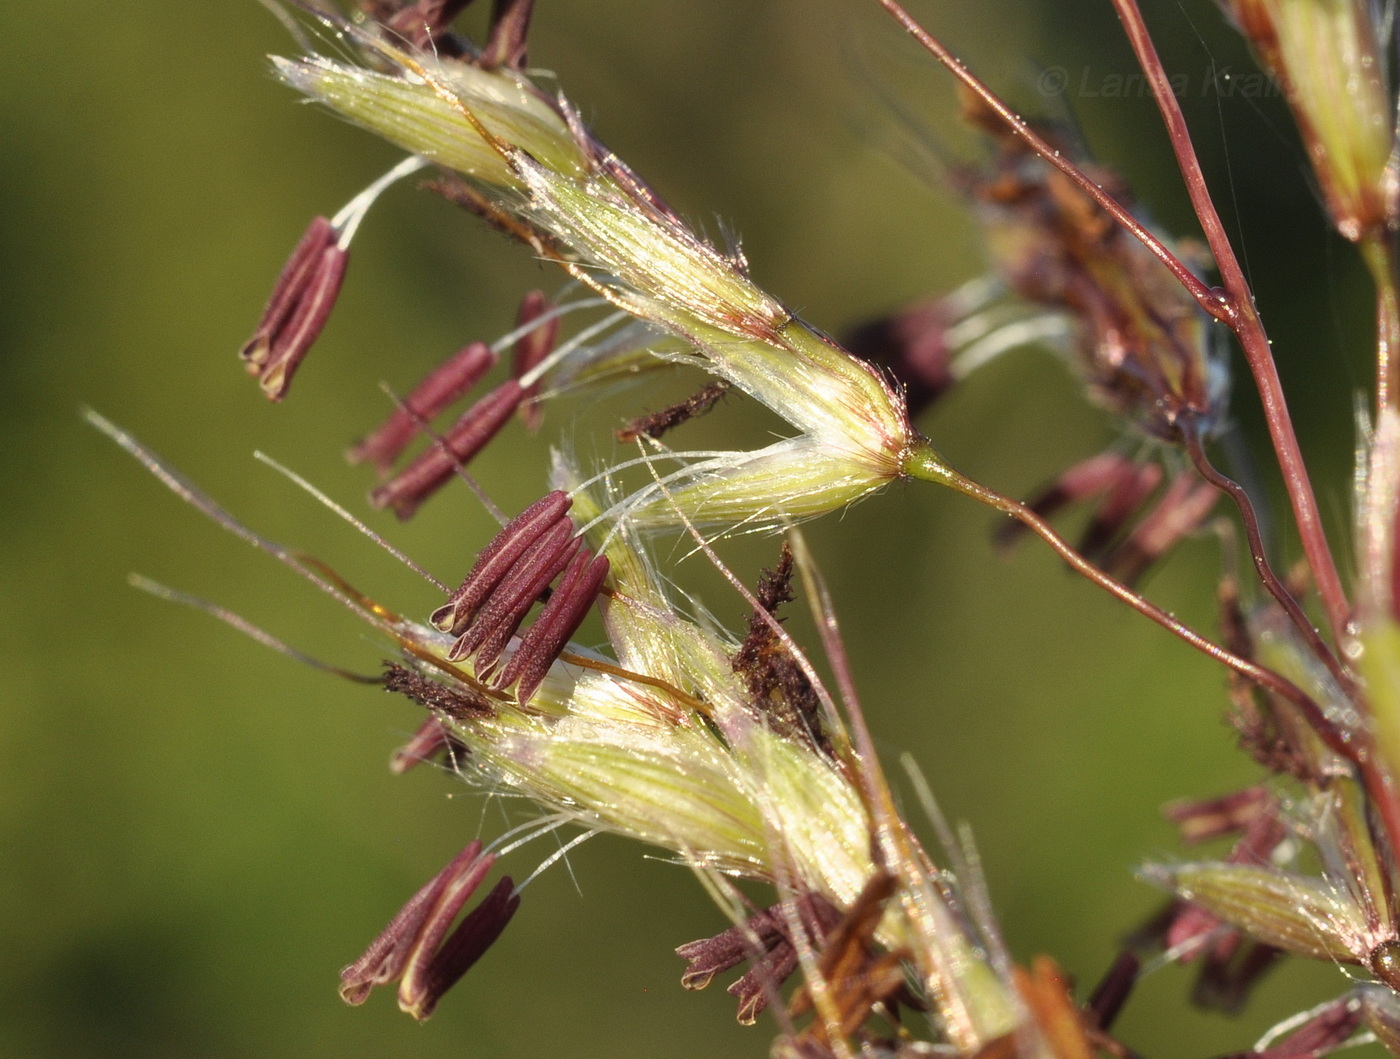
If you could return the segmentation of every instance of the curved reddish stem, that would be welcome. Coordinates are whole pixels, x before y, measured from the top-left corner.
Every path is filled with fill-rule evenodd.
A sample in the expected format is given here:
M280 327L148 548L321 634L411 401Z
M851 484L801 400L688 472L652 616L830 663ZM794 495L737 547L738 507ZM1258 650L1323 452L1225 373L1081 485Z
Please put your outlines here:
M1201 431L1196 423L1181 424L1183 446L1199 474L1211 485L1232 499L1240 515L1253 564L1261 582L1290 620L1313 653L1326 667L1343 691L1354 698L1358 691L1356 680L1326 643L1293 595L1274 571L1268 559L1253 502L1244 488L1217 469L1206 454Z
M1220 273L1230 311L1225 321L1238 338L1255 381L1297 526L1301 542L1336 643L1341 643L1351 612L1326 536L1307 470L1294 432L1268 338L1253 301L1252 292L1212 200L1183 115L1139 9L1136 0L1112 0L1155 98L1191 201Z
M1017 520L1038 536L1075 571L1188 644L1295 706L1324 743L1335 752L1360 766L1369 756L1361 738L1355 733L1339 729L1328 720L1317 702L1296 685L1277 672L1243 657L1212 641L1100 569L1076 550L1040 516L1024 504L965 476L945 464L906 467L907 474L948 486Z

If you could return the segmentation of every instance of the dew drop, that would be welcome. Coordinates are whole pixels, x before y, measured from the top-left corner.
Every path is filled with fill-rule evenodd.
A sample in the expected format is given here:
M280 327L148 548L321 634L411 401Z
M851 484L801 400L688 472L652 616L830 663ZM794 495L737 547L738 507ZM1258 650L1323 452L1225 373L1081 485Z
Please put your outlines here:
M1400 993L1400 940L1390 939L1380 943L1372 949L1367 960L1367 965L1376 978Z

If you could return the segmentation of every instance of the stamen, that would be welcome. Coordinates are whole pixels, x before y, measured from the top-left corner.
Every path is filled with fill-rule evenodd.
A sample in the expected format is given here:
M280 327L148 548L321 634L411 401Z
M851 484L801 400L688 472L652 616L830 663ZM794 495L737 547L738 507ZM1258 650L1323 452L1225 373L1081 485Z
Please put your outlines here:
M253 335L240 350L240 356L245 362L250 374L259 375L268 363L274 338L283 328L309 283L311 271L320 261L325 250L333 245L337 232L325 217L317 216L312 222L292 252L278 277Z
M563 550L577 543L572 537L572 525L566 520L552 525L524 551L503 577L494 591L484 602L477 615L451 648L447 657L454 662L469 656L478 650L487 637L518 612L517 625L549 580L540 583L533 595L525 595L525 590L533 585L542 571L551 569ZM478 664L478 676L482 668Z
M598 297L587 297L571 302L554 305L523 326L518 326L498 338L490 347L498 354L513 346L521 339L546 323L560 318L576 311L606 306L612 304L605 299ZM575 285L570 282L562 290L570 290Z
M460 635L485 600L495 589L525 551L565 516L573 502L565 492L555 490L528 507L502 528L493 540L482 550L468 575L446 603L430 616L430 623L442 631Z
M1131 586L1142 577L1149 567L1172 547L1197 529L1207 517L1219 498L1219 492L1209 483L1198 480L1189 472L1184 472L1171 483L1159 503L1134 529L1128 538L1102 561L1101 568L1119 581Z
M526 388L531 387L563 360L594 337L621 322L629 318L630 314L624 311L617 311L592 324L555 349L537 364L520 377L520 384Z
M1128 468L1109 488L1107 493L1095 510L1078 546L1079 552L1094 560L1102 555L1123 528L1161 483L1164 473L1162 467L1155 462Z
M338 244L342 250L347 249L359 226L378 197L394 183L427 167L431 162L419 156L409 156L373 182L348 202L332 219L331 224L340 233Z
M272 401L280 401L285 395L295 373L324 327L339 295L348 261L347 250L337 245L324 247L304 274L304 286L293 294L295 307L283 326L272 336L266 363L259 378L261 389Z
M1141 961L1135 953L1125 950L1117 958L1094 989L1085 1006L1085 1013L1091 1018L1098 1029L1108 1030L1116 1020L1141 975Z
M355 197L331 220L315 217L283 268L253 335L239 352L250 373L259 376L261 388L272 401L282 400L298 367L323 329L341 289L348 261L348 249L354 234L374 200L392 183L428 165L424 159L411 155Z
M475 669L479 678L490 672L531 607L545 589L572 559L582 546L582 541L572 535L572 525L566 522L557 525L531 549L524 554L471 626L454 645L448 657L453 660L475 654Z
M490 855L479 860L481 841L474 840L433 878L416 892L375 939L361 957L341 971L341 997L347 1004L356 1005L363 1003L374 986L389 982L402 973L412 948L418 942L424 923L441 893L453 877L474 876L477 885L490 866Z
M1199 975L1191 991L1191 1003L1201 1008L1214 1010L1235 1016L1241 1012L1253 989L1270 969L1278 963L1284 952L1278 948L1243 936L1237 931L1228 931L1210 944Z
M487 45L481 57L482 64L491 67L505 66L515 69L523 69L527 62L527 38L534 0L494 0Z
M1320 1056L1334 1050L1354 1032L1361 1022L1360 1004L1349 996L1343 996L1286 1019L1272 1027L1255 1045L1252 1051L1265 1059L1302 1059L1313 1056ZM1275 1042L1286 1036L1287 1041L1276 1046Z
M472 0L419 0L409 6L395 13L383 23L384 30L400 36L412 47L424 50L431 48L440 55L450 41L446 39L452 23ZM455 50L448 49L449 53L455 54Z
M410 518L418 506L449 480L458 466L469 461L500 431L522 399L522 387L516 380L509 380L488 394L466 411L443 436L441 444L425 452L398 475L370 493L370 504L377 508L392 507L401 521Z
M783 984L798 967L798 950L786 937L782 937L767 954L754 960L753 967L725 990L739 1001L736 1019L741 1025L753 1025Z
M496 362L496 354L483 342L470 343L448 360L431 371L393 412L382 426L346 453L350 463L372 462L380 473L385 473L419 432L421 424L429 421L468 392L489 372Z
M1074 337L1074 324L1068 316L1054 313L1040 314L999 327L983 339L964 348L950 365L950 371L955 381L961 380L1009 350L1041 343L1054 347L1058 342Z
M1134 473L1133 465L1126 457L1108 450L1071 466L1026 502L1029 508L1044 519L1050 519L1067 507L1103 493ZM1029 531L1021 522L1011 521L999 527L995 535L997 546L1005 548L1023 538Z
M444 752L450 760L458 754L466 754L466 749L435 716L429 716L406 743L392 754L389 767L394 774L403 774L417 765L429 762Z
M401 982L399 992L399 1008L421 1022L431 1016L442 996L478 961L499 937L518 908L520 900L511 877L501 878L483 901L469 913L435 953L431 950L461 906L474 892L478 881L473 879L448 888L439 900L439 906L426 924L422 941L415 950ZM488 854L483 860L488 866L494 859Z
M744 923L728 929L712 937L690 942L678 947L675 951L689 965L681 980L683 988L697 990L707 987L716 974L730 969L754 955L755 951L766 952L781 940L783 919L776 905L757 912Z
M1255 785L1217 798L1179 801L1166 806L1162 813L1171 821L1176 824L1183 841L1192 844L1242 832L1262 816L1277 817L1279 810L1277 800L1267 788Z
M752 968L726 990L739 999L738 1021L746 1025L752 1024L798 965L798 953L791 934L798 926L818 940L825 938L843 920L840 911L819 895L810 894L760 910L745 922L713 936L680 946L675 950L689 965L682 978L682 987L693 990L704 989L717 974L736 966L746 959L752 961Z
M533 881L559 861L564 859L572 877L572 868L565 859L573 849L601 833L601 829L592 829L581 833L562 845L543 860L535 869L516 889L516 893L522 893ZM558 828L549 828L550 832ZM575 884L577 889L577 880Z
M1200 1006L1237 1014L1253 988L1282 953L1274 946L1245 937L1237 928L1223 925L1220 919L1200 906L1186 904L1176 912L1166 928L1161 942L1183 964L1202 956L1201 970L1192 992L1192 1001ZM1273 795L1261 788L1252 788L1221 799L1184 805L1166 814L1180 826L1187 841L1199 841L1235 830L1242 834L1224 862L1232 864L1257 865L1270 864L1275 851L1288 837L1288 830L1279 817L1279 805Z
M458 912L474 893L496 861L494 854L481 854L481 842L473 841L427 884L416 893L356 962L341 971L341 997L353 1006L364 1002L373 987L400 977L399 1006L419 1020L428 1018L445 992L461 978L499 936L520 903L511 878L503 877L477 908L467 915L452 934L442 941Z
M919 303L890 316L866 322L855 329L845 338L846 348L855 355L889 370L903 387L908 413L913 419L951 388L956 381L949 367L953 352L949 328L954 318L946 299L940 298Z
M515 343L513 350L512 376L520 379L541 363L554 347L559 329L558 316L547 316L549 306L542 291L532 290L522 299L517 316L517 331L529 327ZM539 384L538 378L525 389L525 398L520 407L520 415L529 430L537 430L543 418L537 399Z
M609 561L604 555L594 559L586 549L576 555L553 594L517 649L496 683L497 688L506 688L519 681L517 696L522 704L532 697L560 652L580 626L597 598L609 571Z

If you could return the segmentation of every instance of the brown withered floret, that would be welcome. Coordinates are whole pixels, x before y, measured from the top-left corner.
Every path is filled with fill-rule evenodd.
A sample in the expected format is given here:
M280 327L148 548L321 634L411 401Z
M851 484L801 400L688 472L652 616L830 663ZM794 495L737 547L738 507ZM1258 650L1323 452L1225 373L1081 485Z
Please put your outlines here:
M899 1004L920 1008L924 1005L908 990L903 964L909 953L883 951L873 937L899 884L895 877L879 871L871 877L839 923L825 936L820 953L820 979L826 983L828 1001L840 1019L839 1026L828 1026L824 1019L814 1020L796 1040L823 1045L830 1043L829 1030L835 1029L843 1039L856 1035L876 1014L896 1023ZM788 1007L788 1015L795 1018L807 1013L814 1005L806 983L796 990Z
M404 695L425 708L458 720L491 718L496 712L486 695L465 689L450 688L395 663L385 663L384 690Z
M731 384L723 380L715 380L681 402L664 409L635 418L625 427L614 432L617 440L625 443L632 442L643 436L658 440L667 432L692 419L702 416L710 411L719 400L729 392Z
M681 986L695 991L707 987L716 975L748 962L749 970L725 990L739 1001L737 1020L744 1025L751 1025L800 965L794 927L803 934L802 944L818 945L842 922L842 912L818 894L809 894L759 910L745 922L713 936L679 946L675 951L687 964Z
M1079 188L1036 156L978 101L965 100L964 117L993 140L996 155L987 170L965 169L960 175L964 188L977 205L994 259L1007 284L1025 300L1069 313L1078 326L1074 360L1094 399L1157 438L1177 442L1185 426L1218 421L1224 394L1209 361L1209 329L1201 311L1169 272ZM1119 176L1101 167L1085 165L1086 170L1121 202L1131 202L1128 190Z
M1299 726L1306 723L1295 716L1291 705L1267 693L1248 680L1230 670L1227 687L1231 706L1227 718L1238 733L1241 749L1268 770L1307 782L1318 779L1298 734ZM1226 648L1243 658L1252 659L1255 655L1255 646L1239 597L1238 585L1232 576L1222 579L1218 592L1223 643Z
M822 725L818 697L806 675L763 616L775 617L779 605L795 600L792 588L793 555L785 542L777 567L763 572L755 595L761 609L750 615L747 635L732 659L732 670L741 676L752 696L755 705L775 731L787 738L799 739L829 755L833 749Z

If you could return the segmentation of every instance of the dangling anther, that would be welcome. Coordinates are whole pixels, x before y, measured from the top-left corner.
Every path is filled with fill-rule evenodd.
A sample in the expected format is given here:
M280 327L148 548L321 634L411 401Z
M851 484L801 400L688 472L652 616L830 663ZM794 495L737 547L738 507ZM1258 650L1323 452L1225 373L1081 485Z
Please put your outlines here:
M349 450L346 458L353 464L371 462L381 474L385 474L426 423L470 391L494 366L498 358L488 345L478 341L469 344L444 363L433 369L395 410L378 430Z

